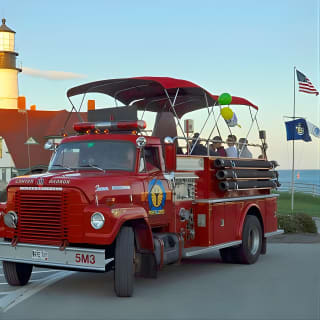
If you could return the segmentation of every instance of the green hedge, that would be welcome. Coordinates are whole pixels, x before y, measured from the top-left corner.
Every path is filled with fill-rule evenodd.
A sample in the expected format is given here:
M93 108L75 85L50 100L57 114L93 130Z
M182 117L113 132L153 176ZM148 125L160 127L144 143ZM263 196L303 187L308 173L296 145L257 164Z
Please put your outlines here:
M315 222L310 215L302 213L298 213L300 214L288 215L278 215L278 225L279 229L284 229L285 233L317 233L317 228Z

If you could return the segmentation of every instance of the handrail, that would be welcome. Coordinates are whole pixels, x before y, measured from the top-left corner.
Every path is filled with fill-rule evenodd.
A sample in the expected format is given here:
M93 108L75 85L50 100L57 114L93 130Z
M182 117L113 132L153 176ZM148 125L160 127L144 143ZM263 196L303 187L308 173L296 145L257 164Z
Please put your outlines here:
M210 155L210 151L209 148L211 143L215 143L218 142L222 143L227 144L227 141L216 140L212 139L198 138L197 142L205 142L205 143L207 150L207 155ZM181 139L187 142L191 142L195 139L192 137L185 137L177 136L173 138L173 142L174 141ZM262 150L261 151L263 155L263 146L259 144L255 144L247 143L246 146L257 147L258 147ZM239 142L235 142L234 144L238 146L239 144Z
M313 184L305 183L295 182L293 186L295 192L300 192L308 194L312 194L314 196L320 196L320 185L318 184ZM280 181L281 185L278 189L280 191L287 192L291 192L292 188L292 184L291 182L283 181L285 182Z

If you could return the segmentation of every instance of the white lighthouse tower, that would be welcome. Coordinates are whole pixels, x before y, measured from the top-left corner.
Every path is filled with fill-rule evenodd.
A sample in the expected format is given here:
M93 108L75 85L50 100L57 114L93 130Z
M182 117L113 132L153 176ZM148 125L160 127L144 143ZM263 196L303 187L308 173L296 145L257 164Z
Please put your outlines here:
M15 32L6 26L6 20L2 18L2 24L0 27L0 108L5 109L17 109L18 107L17 98L18 100L18 74L22 70L16 67L16 57L19 54L15 52Z

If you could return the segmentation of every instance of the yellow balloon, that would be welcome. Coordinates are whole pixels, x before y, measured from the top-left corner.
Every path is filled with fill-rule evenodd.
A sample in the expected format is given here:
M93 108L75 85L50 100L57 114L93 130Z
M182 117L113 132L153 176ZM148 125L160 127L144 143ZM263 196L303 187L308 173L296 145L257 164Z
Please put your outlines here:
M231 120L233 116L233 112L229 107L225 107L221 109L221 116L226 120Z

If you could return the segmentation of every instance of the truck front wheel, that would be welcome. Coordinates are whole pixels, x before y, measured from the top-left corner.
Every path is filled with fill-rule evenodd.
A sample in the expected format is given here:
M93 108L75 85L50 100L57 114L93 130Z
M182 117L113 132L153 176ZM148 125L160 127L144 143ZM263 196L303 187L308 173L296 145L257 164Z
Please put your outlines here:
M19 263L13 262L3 261L3 269L5 277L5 278L10 285L15 286L23 286L27 284L31 276L33 265L31 264Z
M262 230L260 222L256 216L248 215L245 220L242 237L242 243L240 247L233 249L235 250L236 258L237 262L245 264L251 264L255 263L258 259L261 252L262 242Z
M121 228L116 240L115 251L115 260L114 283L114 288L117 296L122 297L129 297L133 295L134 274L135 270L134 265L134 256L135 250L134 237L134 233L132 228L127 226Z

